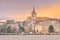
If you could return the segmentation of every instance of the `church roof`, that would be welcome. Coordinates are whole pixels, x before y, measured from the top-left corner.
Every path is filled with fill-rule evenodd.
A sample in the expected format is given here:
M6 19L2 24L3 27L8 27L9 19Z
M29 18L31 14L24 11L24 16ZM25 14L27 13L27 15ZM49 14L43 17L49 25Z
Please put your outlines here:
M60 19L56 18L52 18L46 17L36 17L36 20L39 21L60 21Z

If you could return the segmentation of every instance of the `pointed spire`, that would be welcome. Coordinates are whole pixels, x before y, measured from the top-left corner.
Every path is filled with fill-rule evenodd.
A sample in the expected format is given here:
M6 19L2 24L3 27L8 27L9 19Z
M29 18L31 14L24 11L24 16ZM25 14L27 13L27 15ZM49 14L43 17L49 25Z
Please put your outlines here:
M35 17L36 15L35 10L35 6L33 6L33 10L31 15L33 16L31 17Z
M33 6L33 12L35 12L35 6Z

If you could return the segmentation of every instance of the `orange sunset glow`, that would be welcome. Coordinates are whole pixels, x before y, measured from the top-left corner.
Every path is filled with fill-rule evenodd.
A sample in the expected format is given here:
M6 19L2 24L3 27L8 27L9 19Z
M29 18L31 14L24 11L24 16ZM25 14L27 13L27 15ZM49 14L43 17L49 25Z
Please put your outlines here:
M60 18L60 6L59 5L53 5L53 6L46 6L46 8L37 8L37 9L35 9L38 17L51 17L51 18ZM32 10L28 10L28 11L26 11L26 13L23 15L22 16L17 16L17 19L16 20L24 20L26 18L31 15ZM28 13L30 13L28 14ZM29 12L28 12L29 11ZM19 18L18 18L19 17ZM20 17L21 17L21 18ZM15 18L14 19L15 19Z
M34 5L35 6L35 10L37 14L38 17L47 17L56 18L60 18L60 1L56 0L23 0L17 1L19 0L13 1L8 1L4 0L6 1L1 1L0 4L0 17L6 17L12 19L14 19L16 21L21 21L25 20L29 15L30 17L32 12L33 6Z

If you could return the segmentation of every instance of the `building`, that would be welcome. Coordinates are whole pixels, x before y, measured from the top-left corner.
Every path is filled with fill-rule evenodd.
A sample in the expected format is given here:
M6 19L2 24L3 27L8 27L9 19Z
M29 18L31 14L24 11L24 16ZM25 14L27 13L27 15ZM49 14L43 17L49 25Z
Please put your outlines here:
M32 15L26 18L24 26L25 32L31 32L42 33L40 32L44 33L48 33L49 31L49 29L48 29L50 25L53 25L53 27L55 31L53 32L57 32L60 33L60 19L54 18L42 17L37 17L37 15L35 11L35 7L33 7L33 12L30 14Z
M13 20L8 20L6 21L5 32L8 33L18 33L19 31L19 27L17 23Z
M5 28L6 20L0 19L0 34L3 33L5 33Z

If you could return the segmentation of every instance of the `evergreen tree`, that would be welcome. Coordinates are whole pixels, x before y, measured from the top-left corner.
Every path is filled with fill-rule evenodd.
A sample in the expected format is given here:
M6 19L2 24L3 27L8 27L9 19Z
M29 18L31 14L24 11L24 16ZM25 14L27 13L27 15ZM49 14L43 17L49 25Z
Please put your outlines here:
M11 28L10 25L7 29L7 33L11 33L12 31L11 32Z
M49 28L49 33L55 32L54 31L53 25L50 25Z
M20 27L19 30L20 32L24 32L25 28L24 30L24 27Z

